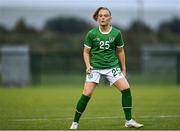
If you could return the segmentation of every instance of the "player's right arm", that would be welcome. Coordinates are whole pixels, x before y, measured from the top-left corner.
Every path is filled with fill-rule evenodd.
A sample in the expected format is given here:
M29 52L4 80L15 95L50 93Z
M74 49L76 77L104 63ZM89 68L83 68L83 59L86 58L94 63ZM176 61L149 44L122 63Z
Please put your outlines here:
M86 67L86 73L91 73L91 71L93 68L90 64L90 48L84 47L83 56Z
M90 63L90 52L92 45L92 30L88 32L85 38L84 47L83 56L86 67L86 73L91 73L91 71L93 68Z

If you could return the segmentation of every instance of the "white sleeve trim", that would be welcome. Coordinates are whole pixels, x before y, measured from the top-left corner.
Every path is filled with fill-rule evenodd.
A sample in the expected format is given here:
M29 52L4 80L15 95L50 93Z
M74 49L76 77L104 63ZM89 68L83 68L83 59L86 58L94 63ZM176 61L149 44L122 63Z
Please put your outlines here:
M85 44L84 45L85 47L90 48L91 48L91 47Z
M125 46L123 45L121 46L117 46L117 48L121 48Z

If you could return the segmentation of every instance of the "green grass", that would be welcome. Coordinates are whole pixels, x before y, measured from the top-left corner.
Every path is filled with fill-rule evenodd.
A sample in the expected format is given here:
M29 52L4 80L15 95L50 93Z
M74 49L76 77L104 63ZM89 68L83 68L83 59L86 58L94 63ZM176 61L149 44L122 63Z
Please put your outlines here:
M77 85L71 86L65 85L63 86L44 86L28 88L0 88L0 129L5 130L5 129L28 130L38 129L44 130L44 129L48 130L51 129L55 130L64 129L69 129L74 113L76 103L81 93L82 89L82 85ZM163 130L180 129L180 87L172 86L135 86L131 86L133 98L133 115L135 119L145 125L142 129L154 129ZM121 107L121 99L120 94L115 88L101 85L99 85L96 89L90 102L86 110L81 119L79 129L116 129L125 130L124 125L124 118L123 111Z

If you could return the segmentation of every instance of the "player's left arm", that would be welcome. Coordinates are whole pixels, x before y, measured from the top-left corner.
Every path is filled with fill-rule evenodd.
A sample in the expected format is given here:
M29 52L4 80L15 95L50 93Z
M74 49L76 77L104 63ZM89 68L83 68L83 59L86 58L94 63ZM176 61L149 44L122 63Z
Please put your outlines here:
M120 31L119 30L117 37L116 36L117 50L117 55L119 60L121 64L121 70L124 76L126 76L126 63L125 56L125 52L123 46L124 48L124 42Z
M121 64L121 69L124 76L126 76L126 63L125 56L125 52L123 47L119 48L117 48L117 55L119 60Z

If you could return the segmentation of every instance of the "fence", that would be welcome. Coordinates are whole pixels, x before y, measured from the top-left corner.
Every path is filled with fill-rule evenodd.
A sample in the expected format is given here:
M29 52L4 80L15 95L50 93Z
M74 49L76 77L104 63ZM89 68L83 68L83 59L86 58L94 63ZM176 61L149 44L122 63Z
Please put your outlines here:
M10 47L6 46L1 48L1 81L3 85L14 86L12 85L24 86L30 84L29 63L29 48L25 46L17 47Z
M48 52L44 53L40 52L30 51L29 67L30 79L30 83L33 85L51 85L74 84L83 84L85 76L85 65L83 61L82 52L83 51L75 52L70 52L72 53L59 51L53 52ZM172 68L169 68L174 70L170 72L164 72L162 73L161 67L163 66L165 68L169 66L165 66L164 65L163 61L159 66L158 64L158 70L155 65L156 65L157 59L167 61L166 58L170 57L168 53L159 55L151 54L151 52L148 56L148 57L152 58L148 60L139 59L142 57L138 56L126 56L127 64L127 77L130 82L136 84L172 84L179 83L180 77L179 73L175 74L177 68L177 72L180 72L179 69L180 69L179 62L176 63L176 60L180 61L179 60L179 55L173 57L174 63L170 63L171 67ZM0 59L0 68L2 65L2 54L1 52ZM1 68L1 73L0 84L3 85L2 78L2 70ZM146 57L147 57L147 55L146 55L142 53L141 56ZM102 79L103 83L107 83L105 79ZM144 53L148 53L147 49ZM155 69L154 72L152 72L152 69ZM169 70L168 68L166 69Z

